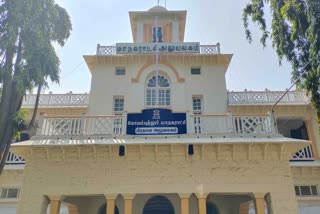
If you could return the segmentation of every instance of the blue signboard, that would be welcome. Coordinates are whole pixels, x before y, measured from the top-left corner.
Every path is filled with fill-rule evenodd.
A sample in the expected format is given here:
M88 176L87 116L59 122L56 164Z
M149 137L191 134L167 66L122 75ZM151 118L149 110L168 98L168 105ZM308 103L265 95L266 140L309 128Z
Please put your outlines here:
M186 117L186 113L172 113L172 111L168 109L147 109L142 111L142 113L127 114L127 135L167 135L182 134L186 134L187 132Z

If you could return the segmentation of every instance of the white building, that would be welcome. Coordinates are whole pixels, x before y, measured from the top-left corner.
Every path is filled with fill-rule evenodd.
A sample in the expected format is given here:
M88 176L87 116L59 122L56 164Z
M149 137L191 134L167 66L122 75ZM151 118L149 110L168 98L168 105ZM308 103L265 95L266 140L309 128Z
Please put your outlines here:
M38 120L39 129L28 132L32 139L14 144L4 172L0 179L1 198L0 203L0 213L36 214L41 213L99 214L103 213L138 214L178 213L189 214L245 214L252 213L295 214L300 213L313 214L320 213L320 200L318 186L320 182L319 137L315 114L308 98L301 92L289 92L276 108L274 118L270 113L272 106L284 92L265 91L261 92L227 92L225 77L232 55L221 52L219 42L215 45L203 45L196 42L185 42L184 37L187 11L170 11L157 5L148 11L129 13L133 38L133 43L128 44L120 43L115 46L97 46L97 55L83 56L92 75L91 94L42 95ZM31 116L35 95L28 95L23 106Z

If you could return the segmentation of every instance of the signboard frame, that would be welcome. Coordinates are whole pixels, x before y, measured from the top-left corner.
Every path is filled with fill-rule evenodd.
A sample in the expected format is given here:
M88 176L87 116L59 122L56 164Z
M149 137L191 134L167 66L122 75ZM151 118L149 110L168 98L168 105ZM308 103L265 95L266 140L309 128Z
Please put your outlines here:
M172 110L168 109L160 108L153 108L151 109L145 109L140 113L128 113L127 115L126 134L129 135L174 135L187 134L187 120L186 113L172 113Z
M116 54L141 54L156 53L157 51L160 53L200 53L200 43L198 42L189 42L187 43L117 43L116 46Z

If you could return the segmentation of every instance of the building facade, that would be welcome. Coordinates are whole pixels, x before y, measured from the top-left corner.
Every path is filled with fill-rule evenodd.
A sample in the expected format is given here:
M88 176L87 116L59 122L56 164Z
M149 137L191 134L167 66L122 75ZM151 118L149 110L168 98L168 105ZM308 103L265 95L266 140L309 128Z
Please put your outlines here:
M285 93L280 91L245 92L227 92L225 77L232 55L221 52L219 43L215 45L202 45L196 42L184 42L187 11L171 11L157 5L147 11L129 12L134 43L119 43L115 46L97 46L97 54L84 57L92 76L90 94L47 94L41 96L37 128L24 133L23 138L28 140L13 144L4 172L0 179L0 213L35 214L39 213L102 214L180 214L268 214L293 214L302 213L311 214L320 213L320 200L319 193L320 175L319 148L320 140L315 113L308 97L302 92L288 92L271 114L272 105ZM22 108L31 116L35 95L27 95Z

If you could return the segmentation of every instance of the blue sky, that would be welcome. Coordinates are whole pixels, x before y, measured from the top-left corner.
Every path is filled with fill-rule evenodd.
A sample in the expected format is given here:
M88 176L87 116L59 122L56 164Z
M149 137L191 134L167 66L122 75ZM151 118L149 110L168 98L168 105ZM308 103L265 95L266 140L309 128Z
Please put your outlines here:
M226 75L227 85L227 89L237 91L246 89L251 90L264 90L267 88L273 90L283 90L289 87L290 83L290 75L291 69L289 64L285 62L279 66L277 57L269 42L268 46L264 50L259 41L260 33L255 25L251 25L253 30L254 42L250 45L246 40L242 20L242 10L249 0L225 0L221 1L215 0L167 0L167 9L172 10L188 10L187 18L185 40L187 42L199 42L202 44L215 44L219 41L223 53L230 53L234 54L233 58ZM51 91L55 93L65 93L71 91L74 93L90 92L91 75L83 59L83 55L95 54L97 44L106 45L112 45L118 42L132 42L132 38L128 11L140 11L147 10L156 5L157 0L124 0L120 1L108 0L78 1L56 0L61 6L66 8L71 17L73 28L71 35L65 46L56 48L61 61L61 76L60 85L56 84L50 84L50 88L45 91ZM160 4L164 6L164 0L160 0Z

